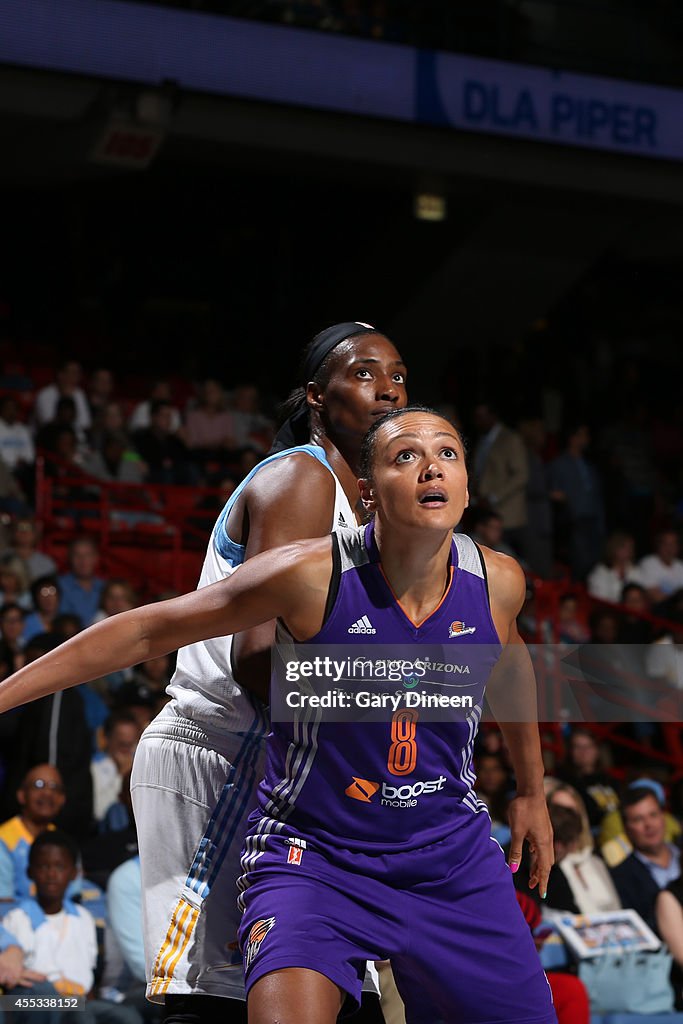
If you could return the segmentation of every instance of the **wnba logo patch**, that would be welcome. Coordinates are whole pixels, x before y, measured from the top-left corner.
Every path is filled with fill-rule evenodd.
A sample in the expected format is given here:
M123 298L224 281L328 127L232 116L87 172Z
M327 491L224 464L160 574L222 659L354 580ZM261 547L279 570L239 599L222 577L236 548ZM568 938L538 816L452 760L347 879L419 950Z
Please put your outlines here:
M379 788L379 783L353 777L353 782L345 791L345 795L362 802L370 803L372 798Z
M244 954L244 959L245 969L246 971L259 953L262 942L275 924L275 916L265 919L261 919L254 923L250 930Z
M449 638L456 638L468 634L472 634L476 631L476 627L467 627L463 621L455 620L450 625L448 634Z

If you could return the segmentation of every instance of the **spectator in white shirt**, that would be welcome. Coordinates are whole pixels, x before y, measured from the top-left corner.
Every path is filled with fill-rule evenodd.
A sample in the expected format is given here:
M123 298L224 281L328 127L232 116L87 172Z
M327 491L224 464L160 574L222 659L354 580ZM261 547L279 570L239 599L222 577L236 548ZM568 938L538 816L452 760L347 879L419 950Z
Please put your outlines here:
M597 564L588 575L586 582L589 593L595 598L614 603L620 603L624 586L628 583L643 584L643 574L635 563L635 544L633 536L627 532L619 530L611 533L606 540L604 561Z
M123 778L132 766L132 761L141 733L138 723L132 714L124 710L117 710L110 713L103 727L103 750L94 757L91 764L91 772L93 784L93 812L97 823L102 822L110 806L117 801L121 792Z
M154 381L151 385L148 398L138 403L134 408L130 416L127 426L130 432L149 427L151 423L151 414L152 404L157 400L161 399L171 404L172 408L170 431L175 434L182 426L182 414L175 402L170 382L163 377Z
M73 398L75 404L76 414L74 426L80 441L84 443L87 432L91 426L91 414L87 397L81 385L83 374L82 365L75 360L66 360L57 368L55 381L39 390L36 396L33 409L33 420L37 428L55 419L58 400L63 397Z
M683 588L683 562L679 557L680 547L679 536L674 528L666 528L658 532L655 542L655 551L641 559L639 566L642 577L642 583L646 588L653 603L658 603L664 600L678 590Z
M16 398L10 394L0 399L0 456L11 471L20 474L24 470L29 469L33 472L33 465L35 461L35 450L32 433L26 423L21 420L19 413L19 404Z

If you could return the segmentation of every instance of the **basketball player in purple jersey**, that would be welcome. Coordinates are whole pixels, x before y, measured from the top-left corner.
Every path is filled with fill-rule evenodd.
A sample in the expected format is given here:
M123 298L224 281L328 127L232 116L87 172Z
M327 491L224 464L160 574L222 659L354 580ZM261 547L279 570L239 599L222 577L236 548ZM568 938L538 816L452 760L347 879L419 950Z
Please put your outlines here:
M339 726L309 715L292 724L274 722L268 741L268 763L243 855L241 946L244 953L250 1024L333 1024L345 1001L358 1003L365 961L390 958L409 1024L553 1024L556 1020L549 989L501 851L490 835L490 822L472 792L471 756L479 708L460 721L424 721L347 724L344 743L334 742ZM486 695L495 714L505 706L507 719L500 721L516 774L517 794L511 805L511 867L520 860L523 840L530 842L530 882L544 893L552 860L551 832L542 786L543 771L538 730L532 715L509 715L510 704L533 705L533 673L515 624L525 593L524 575L515 561L452 534L467 504L467 476L461 439L452 424L426 409L410 408L384 416L370 431L364 444L361 496L373 520L358 531L290 545L253 558L227 580L182 597L133 610L98 623L0 683L0 711L68 684L80 683L202 638L239 631L278 618L283 634L305 644L348 642L349 626L369 620L377 643L473 644L477 632L492 671ZM400 784L416 794L407 807L393 807L393 773L400 771ZM352 786L358 781L366 799L359 799Z

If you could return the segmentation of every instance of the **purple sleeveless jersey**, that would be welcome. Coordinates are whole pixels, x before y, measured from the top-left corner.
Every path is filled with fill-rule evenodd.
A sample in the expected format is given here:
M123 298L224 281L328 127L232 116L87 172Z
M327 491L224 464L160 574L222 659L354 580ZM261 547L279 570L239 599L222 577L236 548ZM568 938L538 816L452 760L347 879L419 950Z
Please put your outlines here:
M504 854L491 835L489 815L473 793L472 753L487 679L502 650L490 614L483 560L474 542L462 534L453 537L450 578L442 602L426 620L416 625L406 616L383 575L371 527L336 534L337 556L325 625L303 650L329 650L350 643L381 654L382 646L450 652L453 662L471 662L475 703L465 714L442 716L396 712L384 721L335 721L310 708L291 721L272 720L266 775L244 844L238 903L244 912L240 933L247 990L273 971L301 967L322 974L350 996L348 1009L358 1004L367 961L390 960L409 1024L558 1024L547 982L528 926L520 909Z
M466 648L474 677L467 693L474 696L471 710L429 721L421 721L420 712L388 712L386 722L336 722L324 720L319 712L302 711L295 722L272 722L266 775L259 789L259 807L249 820L261 836L283 832L310 840L336 863L344 862L346 854L402 852L436 843L487 809L474 793L473 747L482 708L485 683L502 649L491 616L483 560L478 548L467 535L453 535L449 584L440 605L422 623L411 622L394 595L381 568L372 524L355 531L341 531L334 537L339 550L332 582L337 594L321 631L307 642L312 645L402 645L420 645L416 650L442 650Z

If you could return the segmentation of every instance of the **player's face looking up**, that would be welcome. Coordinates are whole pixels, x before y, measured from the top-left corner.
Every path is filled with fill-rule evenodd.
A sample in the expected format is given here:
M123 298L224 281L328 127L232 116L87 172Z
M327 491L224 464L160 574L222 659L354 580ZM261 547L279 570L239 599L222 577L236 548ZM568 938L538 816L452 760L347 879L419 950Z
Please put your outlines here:
M406 368L397 350L387 338L379 334L364 334L347 339L336 346L323 363L318 379L319 383L311 382L307 388L307 400L312 410L317 412L328 435L341 434L359 437L365 434L375 420L389 411L406 406Z
M366 478L360 481L361 496L367 511L382 511L384 519L394 525L401 525L423 529L451 529L457 525L469 500L464 448L457 430L446 420L432 412L407 410L399 414L389 416L378 425L369 445L363 446L369 457L362 466Z

